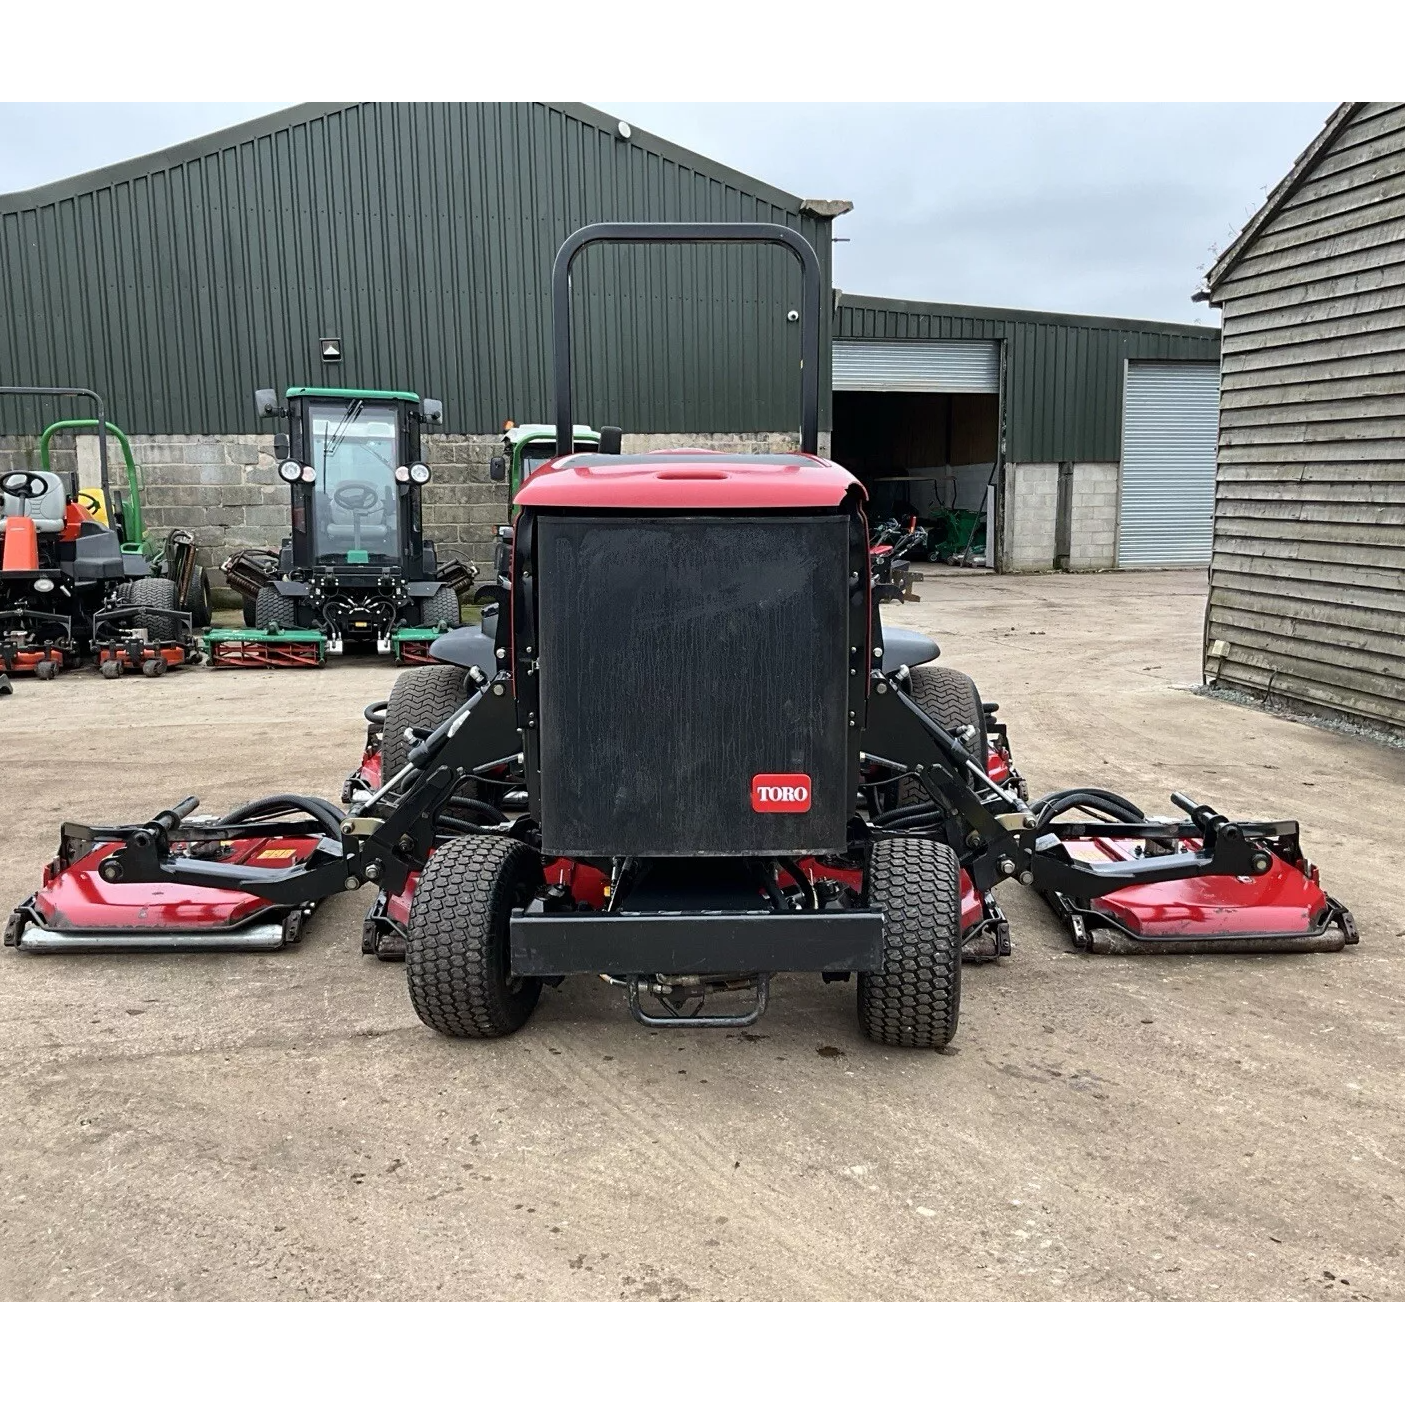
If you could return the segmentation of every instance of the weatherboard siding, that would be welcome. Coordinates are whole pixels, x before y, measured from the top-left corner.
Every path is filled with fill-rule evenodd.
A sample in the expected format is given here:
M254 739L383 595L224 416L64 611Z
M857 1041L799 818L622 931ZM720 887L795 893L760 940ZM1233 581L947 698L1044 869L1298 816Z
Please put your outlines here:
M1359 106L1211 290L1224 313L1215 526L1207 636L1207 674L1227 684L1348 714L1373 723L1405 729L1405 105L1376 103Z

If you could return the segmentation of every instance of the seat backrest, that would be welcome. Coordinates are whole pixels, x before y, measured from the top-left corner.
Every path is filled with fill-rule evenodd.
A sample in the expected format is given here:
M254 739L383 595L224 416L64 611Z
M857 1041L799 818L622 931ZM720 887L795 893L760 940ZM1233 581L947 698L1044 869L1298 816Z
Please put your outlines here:
M43 533L61 533L65 525L66 495L61 481L57 474L50 472L43 472L36 475L45 480L46 492L40 498L26 499L7 493L3 493L3 516L26 516L33 520L37 531Z

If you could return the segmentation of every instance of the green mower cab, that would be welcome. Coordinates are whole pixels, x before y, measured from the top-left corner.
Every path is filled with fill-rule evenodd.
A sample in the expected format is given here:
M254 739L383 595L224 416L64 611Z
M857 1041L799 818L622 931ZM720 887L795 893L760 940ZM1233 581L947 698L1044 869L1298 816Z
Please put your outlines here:
M521 487L536 470L556 457L556 425L538 423L519 425L508 422L503 436L502 453L490 459L490 478L495 482L507 482L509 486L509 512ZM474 597L475 604L503 603L510 584L510 546L513 528L505 526L498 528L494 568L497 583L481 587ZM573 428L573 452L599 452L602 434L588 425L576 424Z
M290 387L281 406L271 389L255 393L259 415L287 418L288 432L274 436L279 475L289 488L291 529L278 552L238 552L224 567L231 586L244 594L246 630L213 630L207 637L213 664L229 666L318 664L351 648L393 656L397 662L423 662L434 637L461 624L458 586L473 579L460 562L438 562L433 542L425 537L422 491L433 475L421 456L421 425L442 420L442 405L407 391Z

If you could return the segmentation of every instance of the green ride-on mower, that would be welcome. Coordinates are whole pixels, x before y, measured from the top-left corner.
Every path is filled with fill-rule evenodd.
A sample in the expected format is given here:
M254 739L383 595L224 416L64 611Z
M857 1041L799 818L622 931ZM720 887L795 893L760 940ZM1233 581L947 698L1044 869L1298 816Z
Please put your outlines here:
M490 459L491 481L508 483L510 511L520 489L535 471L556 458L557 429L555 425L540 423L518 425L508 420L502 442L503 453ZM495 582L480 587L474 596L474 603L486 609L505 603L510 582L510 552L511 528L499 527L494 562ZM574 452L597 452L601 444L601 433L588 425L577 424L572 426Z
M154 677L200 656L193 628L209 623L209 588L190 533L176 529L160 543L145 529L141 475L126 434L105 417L101 397L87 389L68 387L2 387L0 394L31 397L78 396L92 400L98 411L96 419L64 419L47 425L38 439L38 468L14 468L0 476L4 504L0 516L0 676L25 672L45 681L88 657L96 661L105 677L114 678L133 670ZM99 458L99 486L82 487L75 474L52 471L50 449L55 434L94 430ZM119 442L126 469L126 487L113 485L108 458L108 436Z
M206 636L212 663L219 666L316 666L352 647L391 656L399 663L423 663L437 634L460 625L459 589L472 585L473 569L455 561L438 562L433 543L424 536L422 492L432 473L421 457L420 425L442 420L441 403L404 391L292 387L280 407L272 389L255 392L259 415L286 417L289 431L274 438L280 477L290 489L291 531L278 552L241 550L224 565L229 584L245 598L245 629L213 630Z

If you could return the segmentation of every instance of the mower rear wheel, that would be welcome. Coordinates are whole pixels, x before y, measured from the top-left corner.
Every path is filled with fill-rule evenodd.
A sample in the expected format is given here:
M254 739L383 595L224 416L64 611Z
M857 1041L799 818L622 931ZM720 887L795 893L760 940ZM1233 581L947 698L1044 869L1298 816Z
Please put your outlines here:
M421 607L422 627L435 628L442 623L446 624L451 628L458 628L461 624L461 615L459 598L452 586L444 585L433 595L423 601Z
M383 777L387 781L407 764L409 750L415 744L404 737L408 727L433 731L464 703L468 695L470 681L466 670L455 665L433 664L419 666L397 677L387 703L383 731Z
M417 883L407 926L406 966L409 994L417 1016L432 1029L455 1038L493 1038L511 1034L527 1022L542 992L539 978L513 978L510 967L509 921L513 908L524 904L542 883L541 859L528 846L499 835L474 835L454 839L436 849Z
M958 1025L961 987L960 869L954 851L936 840L914 837L881 841L873 846L868 875L868 903L884 913L883 963L880 971L858 975L858 1015L866 1036L881 1044L898 1047L941 1049L953 1038Z
M973 679L960 671L938 666L924 665L912 669L909 676L912 701L949 733L957 733L969 726L974 728L974 734L966 744L974 759L983 767L988 764L988 742L985 730L985 717L979 692ZM899 782L897 805L902 806L921 803L930 799L926 790L915 777L906 777Z
M297 621L295 599L281 595L273 585L266 585L260 588L255 604L254 628L266 631L271 624L281 629L295 629Z
M142 612L131 617L134 628L145 631L148 641L172 639L178 634L177 622L165 611L178 609L177 587L174 581L165 577L148 576L132 581L128 603Z

